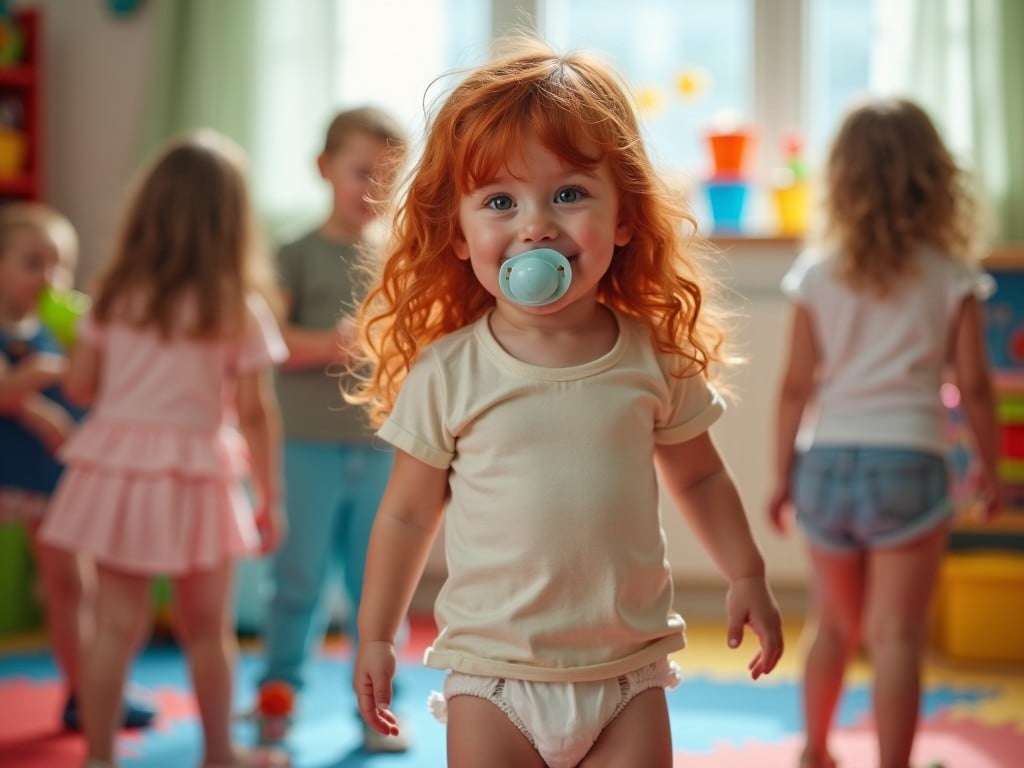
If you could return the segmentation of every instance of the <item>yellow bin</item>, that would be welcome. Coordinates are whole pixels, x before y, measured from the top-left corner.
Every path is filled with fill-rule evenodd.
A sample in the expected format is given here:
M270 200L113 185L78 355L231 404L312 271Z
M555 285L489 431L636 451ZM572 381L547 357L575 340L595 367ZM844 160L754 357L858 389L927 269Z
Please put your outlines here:
M1024 662L1024 554L978 552L948 555L942 566L936 609L936 638L940 650L953 657L966 660Z

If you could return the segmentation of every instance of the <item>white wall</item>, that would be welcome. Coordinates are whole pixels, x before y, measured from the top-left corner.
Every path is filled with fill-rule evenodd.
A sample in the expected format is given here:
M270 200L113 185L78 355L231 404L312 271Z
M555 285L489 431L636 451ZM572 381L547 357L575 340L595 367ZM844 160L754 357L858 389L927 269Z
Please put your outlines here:
M104 257L112 239L123 193L139 162L145 86L149 78L155 52L157 5L168 0L148 0L130 17L120 18L108 13L105 0L31 0L16 3L16 7L36 7L43 13L44 119L44 198L67 215L78 229L81 242L81 277L86 278Z
M747 244L737 241L727 247L721 267L721 276L732 293L730 303L739 316L733 342L747 361L729 373L728 383L732 391L727 412L712 428L711 433L736 482L755 536L764 554L770 581L780 586L801 587L805 586L808 567L803 539L795 530L783 538L768 525L766 508L773 481L773 434L776 391L784 362L791 307L779 288L780 281L796 254L797 244L789 242ZM720 581L721 577L709 557L694 539L676 511L666 503L663 512L668 540L668 553L676 580L697 582Z

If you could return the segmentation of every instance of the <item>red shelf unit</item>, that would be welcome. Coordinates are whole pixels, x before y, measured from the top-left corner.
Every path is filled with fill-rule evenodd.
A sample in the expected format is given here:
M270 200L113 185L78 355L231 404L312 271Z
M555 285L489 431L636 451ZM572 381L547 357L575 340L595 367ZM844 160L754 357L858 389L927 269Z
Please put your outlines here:
M41 67L42 63L41 46L42 20L39 9L31 8L13 11L13 18L24 37L24 49L20 62L10 65L0 65L0 99L14 99L20 104L22 116L20 129L26 137L26 151L24 161L17 175L0 178L0 200L11 199L41 200L43 195L42 92L43 81Z

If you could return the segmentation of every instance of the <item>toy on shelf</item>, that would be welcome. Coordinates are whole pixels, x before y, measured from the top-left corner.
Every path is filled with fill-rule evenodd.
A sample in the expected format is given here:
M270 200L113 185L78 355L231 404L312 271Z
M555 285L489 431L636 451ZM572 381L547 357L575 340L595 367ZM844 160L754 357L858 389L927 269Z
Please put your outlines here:
M0 178L5 179L17 178L24 169L28 146L28 138L24 130L24 110L20 99L13 94L0 96Z
M0 0L0 66L12 66L21 63L25 50L25 40L24 33L11 12L10 5L6 0Z
M751 184L748 174L748 166L753 153L755 134L753 128L728 120L718 127L707 132L705 136L712 161L712 174L704 183L711 211L713 231L718 234L738 234L743 228L745 210Z
M784 163L776 172L772 187L772 198L776 216L777 234L784 236L798 237L806 234L809 214L809 196L806 166L803 157L803 138L798 132L790 132L783 139L782 144Z

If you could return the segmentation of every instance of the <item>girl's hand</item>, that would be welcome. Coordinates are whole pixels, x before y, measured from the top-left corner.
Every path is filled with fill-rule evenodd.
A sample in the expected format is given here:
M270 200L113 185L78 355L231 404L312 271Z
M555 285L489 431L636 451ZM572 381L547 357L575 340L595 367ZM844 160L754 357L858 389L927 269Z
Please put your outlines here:
M75 423L68 411L61 405L37 393L32 393L23 402L15 417L21 425L33 433L43 444L49 453L55 455L74 429Z
M391 712L392 684L397 665L397 655L393 643L381 640L373 641L360 640L354 669L353 686L357 699L359 711L365 722L376 731L387 736L398 736L399 732L396 716Z
M979 469L972 479L972 483L976 490L978 498L973 505L972 513L975 518L983 522L987 522L993 519L1002 511L1005 501L1005 491L997 473Z
M753 679L758 679L761 675L769 673L776 665L783 653L784 643L779 609L763 575L736 579L730 584L726 599L728 643L731 648L738 648L742 642L745 625L749 625L759 639L760 648L748 665Z
M788 487L780 485L771 496L768 508L768 515L773 528L780 534L787 535L791 526L793 514L790 491Z
M279 502L261 505L256 514L256 522L261 538L260 553L265 555L275 551L283 541L287 528L286 518Z
M63 356L50 353L38 352L30 355L11 367L4 360L0 366L0 413L15 413L21 408L25 399L35 393L61 382L67 371L67 360Z
M14 375L22 377L28 387L34 390L41 390L60 382L66 373L68 365L67 360L64 356L51 353L40 352L30 355L13 368Z

